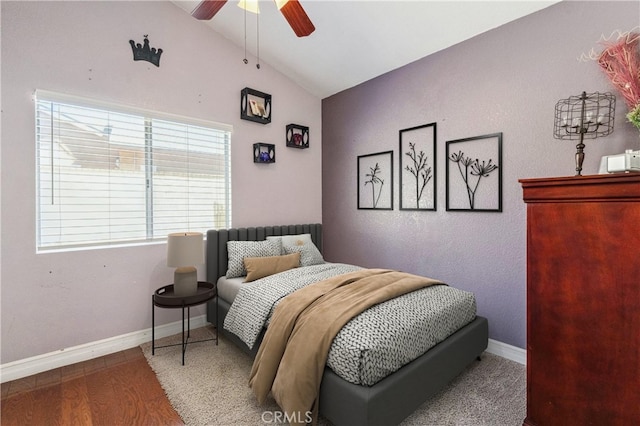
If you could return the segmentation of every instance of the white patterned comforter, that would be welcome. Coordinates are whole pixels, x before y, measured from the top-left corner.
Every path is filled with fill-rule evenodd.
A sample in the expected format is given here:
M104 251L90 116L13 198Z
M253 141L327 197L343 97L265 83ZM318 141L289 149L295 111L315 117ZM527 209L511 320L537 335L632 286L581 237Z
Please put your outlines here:
M328 356L327 365L342 378L354 384L371 386L416 358L474 319L476 315L476 301L472 293L442 285L436 285L419 290L369 308L346 324L334 339ZM268 323L271 314L280 300L299 288L333 276L362 269L358 266L334 263L297 268L257 280L242 287L232 304L223 327L237 336L252 348L262 330Z

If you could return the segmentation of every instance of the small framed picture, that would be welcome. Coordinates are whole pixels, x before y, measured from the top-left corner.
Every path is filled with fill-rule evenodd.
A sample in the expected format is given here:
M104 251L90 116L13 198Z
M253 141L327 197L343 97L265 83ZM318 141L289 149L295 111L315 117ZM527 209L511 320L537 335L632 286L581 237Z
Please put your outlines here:
M450 141L446 142L446 211L502 212L502 132Z
M357 209L393 210L393 151L375 153L359 156L357 158Z
M264 107L261 103L260 105L257 100L253 99L249 99L250 107L251 107L251 111L254 116L261 117L263 116L265 112Z

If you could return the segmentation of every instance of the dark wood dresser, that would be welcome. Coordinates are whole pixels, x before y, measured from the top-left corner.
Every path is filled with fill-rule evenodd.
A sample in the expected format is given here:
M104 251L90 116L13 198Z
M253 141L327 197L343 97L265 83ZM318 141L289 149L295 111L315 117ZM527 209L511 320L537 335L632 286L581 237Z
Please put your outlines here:
M640 174L602 175L520 180L527 208L527 415L524 425L640 425Z

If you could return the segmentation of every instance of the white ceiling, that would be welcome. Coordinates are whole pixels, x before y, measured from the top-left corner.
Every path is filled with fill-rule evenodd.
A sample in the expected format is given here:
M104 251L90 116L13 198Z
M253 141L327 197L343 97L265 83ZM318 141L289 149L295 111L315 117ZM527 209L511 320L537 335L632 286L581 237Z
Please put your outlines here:
M504 24L554 4L560 0L458 1L413 0L409 1L379 0L375 1L299 0L317 29L309 37L297 38L272 0L260 0L260 15L246 13L246 39L245 34L245 12L237 6L237 0L229 0L225 6L206 24L241 48L247 51L248 66L255 67L257 62L257 28L259 28L259 63L266 63L283 73L314 95L324 98ZM175 4L189 13L198 5L199 1L176 1Z

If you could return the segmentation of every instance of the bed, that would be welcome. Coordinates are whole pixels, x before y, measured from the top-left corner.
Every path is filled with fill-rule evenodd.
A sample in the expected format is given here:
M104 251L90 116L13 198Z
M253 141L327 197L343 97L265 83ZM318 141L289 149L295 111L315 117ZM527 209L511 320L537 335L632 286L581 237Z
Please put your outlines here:
M355 384L342 378L329 367L325 368L319 394L319 413L335 425L388 425L400 423L427 399L439 391L486 350L488 339L488 324L486 318L476 316L471 321L425 353L388 376L371 386ZM296 225L208 230L206 255L207 281L216 283L227 271L229 257L227 243L231 241L265 241L267 237L309 234L315 246L322 252L322 224L302 224ZM230 297L219 291L219 297L207 305L207 318L209 322L219 325L219 332L249 355L255 357L262 335L258 337L258 343L251 348L236 335L225 330L222 326L231 308Z

